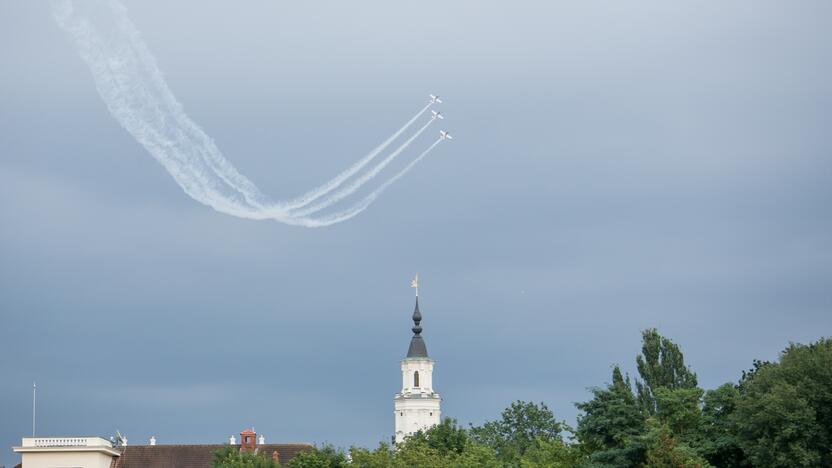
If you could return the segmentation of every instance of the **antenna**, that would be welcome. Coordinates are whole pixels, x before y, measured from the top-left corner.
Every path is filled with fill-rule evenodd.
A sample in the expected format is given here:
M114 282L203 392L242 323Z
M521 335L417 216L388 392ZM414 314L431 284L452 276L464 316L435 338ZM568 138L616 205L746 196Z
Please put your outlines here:
M33 382L33 394L32 417L32 435L33 439L35 437L36 421L36 382Z
M122 447L126 447L127 443L127 438L121 434L119 430L116 430L115 439L115 445L118 446Z

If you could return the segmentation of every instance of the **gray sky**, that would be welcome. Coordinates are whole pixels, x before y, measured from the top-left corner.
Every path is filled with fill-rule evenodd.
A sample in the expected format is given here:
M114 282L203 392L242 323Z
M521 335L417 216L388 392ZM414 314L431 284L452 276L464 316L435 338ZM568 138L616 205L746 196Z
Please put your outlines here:
M424 337L437 365L434 387L443 395L443 413L467 423L493 418L514 399L546 401L559 417L574 422L573 402L588 399L587 387L606 383L613 362L633 373L641 329L655 326L680 344L705 389L736 379L754 358L773 359L790 341L807 342L829 334L832 326L832 146L828 127L832 119L832 6L827 2L534 2L302 3L124 2L179 100L240 171L277 198L288 198L322 182L371 150L421 107L430 91L443 95L444 125L455 134L362 215L330 228L310 229L232 218L193 201L109 114L68 36L52 21L49 3L0 1L0 253L0 465L15 462L9 447L31 431L31 382L38 380L40 435L127 434L131 441L218 443L250 424L272 442L301 441L372 445L392 434L392 397L400 385L398 362L407 349L413 300L408 283L415 271L421 273ZM406 154L411 157L434 138L425 136Z

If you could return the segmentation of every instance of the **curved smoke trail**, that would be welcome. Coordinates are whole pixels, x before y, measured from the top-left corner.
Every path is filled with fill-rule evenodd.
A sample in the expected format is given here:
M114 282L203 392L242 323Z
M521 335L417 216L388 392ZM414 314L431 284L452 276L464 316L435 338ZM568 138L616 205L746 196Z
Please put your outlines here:
M285 207L290 210L303 207L323 196L340 186L343 182L354 175L369 163L380 153L384 150L420 117L429 109L432 103L428 103L409 121L385 141L363 158L352 166L331 180L299 197L285 203Z
M309 217L288 211L305 206L336 189L345 181L360 171L418 119L431 105L426 106L392 136L355 164L325 184L295 199L287 201L272 201L260 191L254 183L239 172L222 154L213 141L185 112L168 87L153 57L127 16L125 8L115 0L108 2L115 26L112 40L104 40L101 26L75 10L71 0L65 0L54 9L57 23L72 36L81 56L90 68L97 90L114 118L166 169L185 192L194 199L226 214L249 219L271 219L293 225L312 227L326 226L347 220L364 210L375 199L374 192L360 202L342 211L322 217ZM360 186L371 178L365 176Z
M308 208L296 210L290 208L289 212L295 216L304 216L315 213L334 204L353 193L377 175L419 136L429 127L433 120L430 120L413 135L388 156L369 171L358 178L353 182L322 201Z
M357 210L356 214L359 213L365 209L373 202L391 185L406 174L442 141L442 139L438 139L395 175L387 180L381 185L359 202L355 204L352 210Z

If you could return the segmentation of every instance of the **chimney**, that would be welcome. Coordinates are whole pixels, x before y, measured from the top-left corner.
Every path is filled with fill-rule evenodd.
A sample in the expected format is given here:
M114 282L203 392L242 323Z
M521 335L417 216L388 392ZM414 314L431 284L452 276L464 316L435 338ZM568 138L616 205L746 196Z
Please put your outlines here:
M229 439L229 444L231 445L235 445L237 444L236 439L234 435L231 435Z
M265 445L265 440L264 435L261 434L258 439L258 445Z
M250 428L243 430L240 434L240 451L254 451L255 445L256 433Z
M155 436L151 436L149 440L149 445L151 446L155 446L156 444L156 440Z

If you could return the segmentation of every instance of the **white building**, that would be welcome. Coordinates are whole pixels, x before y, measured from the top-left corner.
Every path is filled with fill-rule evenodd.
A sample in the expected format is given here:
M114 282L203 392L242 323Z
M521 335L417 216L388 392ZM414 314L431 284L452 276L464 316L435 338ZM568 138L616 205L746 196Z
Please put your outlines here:
M23 467L30 468L79 467L86 468L110 468L115 458L119 457L121 453L109 440L99 437L27 437L22 439L21 446L13 448L14 452L21 454Z
M13 448L14 452L21 454L21 468L206 468L211 466L215 452L232 446L242 452L264 453L266 457L285 464L301 451L313 450L313 446L309 444L266 444L263 436L258 437L251 428L240 432L240 443L232 436L229 444L158 444L154 435L147 445L127 445L126 438L121 438L117 445L106 439L99 437L23 437L21 446Z
M420 325L422 318L419 307L417 294L415 310L412 317L414 324L412 337L406 358L401 361L402 381L402 390L394 396L395 442L399 443L407 436L421 430L425 430L440 423L440 395L433 390L432 374L434 366L434 362L428 355L425 343L421 335L422 329Z

